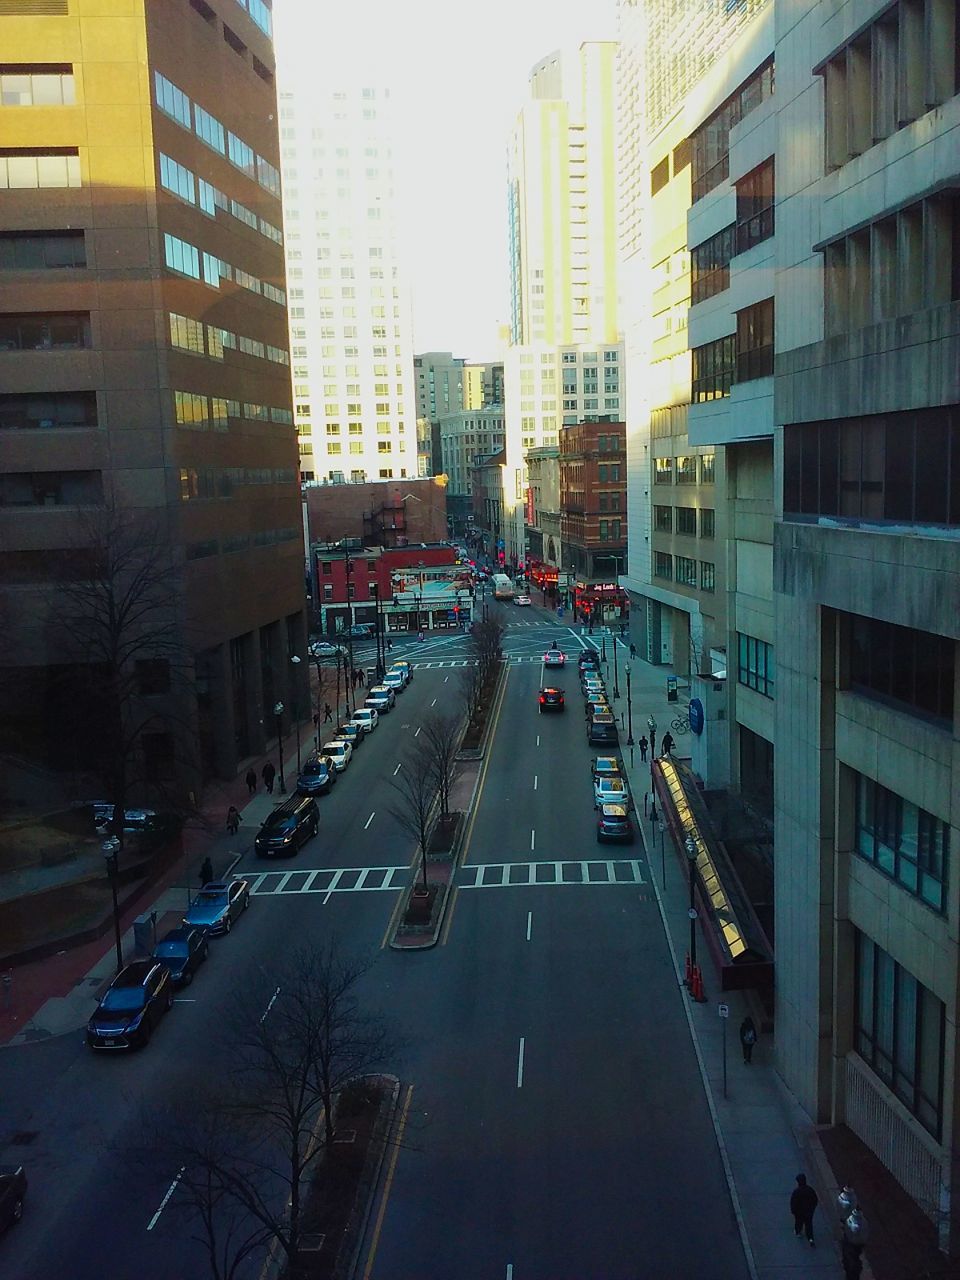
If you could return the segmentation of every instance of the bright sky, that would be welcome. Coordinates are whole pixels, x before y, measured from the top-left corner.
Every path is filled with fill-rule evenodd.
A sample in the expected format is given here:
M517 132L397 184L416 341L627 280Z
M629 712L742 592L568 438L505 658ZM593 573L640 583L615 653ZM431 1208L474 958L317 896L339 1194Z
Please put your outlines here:
M320 82L329 66L331 78L389 87L394 105L402 223L413 295L414 350L447 350L478 361L496 356L497 326L509 317L506 223L506 160L508 139L518 110L527 96L530 67L555 49L585 39L612 39L615 35L615 0L443 0L275 0L278 54L285 62L292 49L304 56L304 75Z

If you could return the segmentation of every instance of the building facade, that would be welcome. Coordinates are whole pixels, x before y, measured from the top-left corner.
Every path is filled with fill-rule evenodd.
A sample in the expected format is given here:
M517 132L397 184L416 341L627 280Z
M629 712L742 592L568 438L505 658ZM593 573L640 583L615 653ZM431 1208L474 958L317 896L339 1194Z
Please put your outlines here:
M470 499L472 486L472 467L476 455L488 455L504 447L504 419L502 406L496 405L485 408L466 410L444 415L438 420L440 440L442 470L448 479L448 494L450 499Z
M570 424L562 429L559 454L561 539L565 569L573 576L577 611L588 617L600 610L605 620L615 615L619 621L624 611L625 595L617 583L626 561L626 471L625 424L620 422Z
M84 718L66 735L63 720L37 711L62 698L64 674L79 688L81 667L70 668L50 626L64 581L75 597L100 554L90 537L105 513L148 522L157 547L172 564L170 623L182 661L184 690L171 710L171 671L156 665L137 694L177 721L137 741L138 776L148 799L154 786L196 790L202 776L227 776L264 745L264 708L286 699L292 678L288 657L305 646L302 539L295 435L291 407L271 12L266 4L232 5L224 17L205 6L122 0L105 14L70 0L55 0L28 15L0 17L4 62L0 90L0 284L4 298L0 346L0 505L5 683L3 717L11 750L56 769L76 766L62 754L65 737L82 760ZM177 739L194 748L189 766L175 758Z
M527 452L528 490L526 522L528 577L545 592L558 587L559 574L563 566L560 488L560 451L558 446L548 446Z
M367 480L412 478L418 474L417 418L412 349L412 323L406 279L398 238L388 89L353 84L341 86L304 77L300 49L288 51L280 65L280 112L290 336L295 412L304 480Z
M344 539L362 538L365 545L402 546L408 543L431 543L443 541L447 534L446 486L439 477L396 482L381 481L362 484L306 485L303 489L310 543L333 543Z

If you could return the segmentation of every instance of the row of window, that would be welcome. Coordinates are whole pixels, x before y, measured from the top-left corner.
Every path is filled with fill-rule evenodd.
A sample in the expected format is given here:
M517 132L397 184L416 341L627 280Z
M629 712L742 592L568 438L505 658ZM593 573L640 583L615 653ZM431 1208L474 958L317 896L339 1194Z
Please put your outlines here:
M0 506L63 506L94 507L103 505L102 471L96 470L71 470L67 471L48 471L0 473Z
M286 295L284 291L240 268L168 233L164 233L164 259L167 267L181 274L204 282L214 288L219 288L222 279L229 280L282 306L286 306Z
M42 189L79 188L81 184L80 162L78 148L46 148L42 153L19 148L0 148L0 189Z
M915 713L919 712L946 725L952 725L954 717L954 661L956 642L950 637L937 635L863 616L845 615L849 623L849 687L862 695L878 698Z
M188 561L220 555L224 555L296 541L298 537L302 539L302 532L294 528L287 527L273 529L259 530L253 533L239 533L223 537L188 543L185 549L185 556Z
M270 8L261 0L235 0L239 5L247 12L257 27L268 37L272 37L272 14Z
M654 484L694 484L698 483L705 484L715 484L715 453L699 455L682 455L674 458L660 457L654 459Z
M654 576L665 581L675 581L681 585L698 588L698 562L692 558L654 550ZM700 561L699 566L699 589L706 592L712 592L716 590L715 563Z
M699 537L713 539L715 536L715 510L706 508L678 507L655 505L653 509L654 532L671 534L675 531L678 535L696 536L698 531L697 526L699 513Z
M773 645L751 636L738 632L738 682L772 699L775 693L776 670Z
M290 364L289 351L213 325L206 325L206 345L204 339L204 325L201 321L175 313L168 313L171 345L176 348L220 360L224 359L224 349L235 349L247 354L286 366Z
M193 171L160 151L159 156L159 170L161 186L187 203L197 206L204 214L215 219L218 208L277 244L283 244L283 236L280 229L203 178L196 178Z
M0 106L32 106L73 105L75 101L75 79L71 65L18 64L14 68L7 64L6 69L0 72Z
M755 71L692 135L692 201L695 203L727 179L729 172L729 130L774 93L774 66L772 58Z
M197 104L191 104L190 98L159 71L155 71L155 98L157 107L187 130L191 131L212 149L230 160L234 165L279 200L281 191L279 170L258 154L238 136L226 130L218 119Z
M90 313L42 313L12 314L0 314L0 351L52 350L86 348L91 346Z
M946 887L949 847L949 829L948 824L858 772L855 776L856 798L855 851L940 913L946 908Z
M195 429L226 431L229 418L238 419L242 417L250 420L265 421L286 425L293 425L293 415L288 409L205 395L182 390L174 390L174 415L176 424Z
M348 444L348 453L355 455L362 454L367 451L367 446L363 440L351 440ZM327 441L326 446L326 454L336 456L342 454L342 444L338 441ZM381 454L390 454L392 450L392 443L388 441L377 441L377 452Z
M199 469L181 468L179 473L181 501L231 497L239 487L254 485L295 484L298 472L291 468L254 468L236 467L232 468L203 468Z
M16 430L88 428L98 426L96 392L91 391L51 392L0 393L0 430Z
M47 231L0 231L0 270L68 269L86 267L85 237L83 230L51 230Z
M736 221L691 250L691 303L695 304L715 295L729 287L729 269L732 258L771 237L775 229L775 162L771 157L736 182Z
M691 397L693 403L702 403L729 396L733 383L742 383L772 375L774 366L774 300L769 298L736 312L737 333L692 349L692 374Z

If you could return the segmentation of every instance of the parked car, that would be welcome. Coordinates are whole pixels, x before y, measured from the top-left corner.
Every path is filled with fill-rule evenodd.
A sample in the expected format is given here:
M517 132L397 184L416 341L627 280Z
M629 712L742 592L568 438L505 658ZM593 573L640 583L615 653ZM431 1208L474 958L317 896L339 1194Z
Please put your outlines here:
M129 1049L145 1046L162 1016L173 1006L173 984L170 972L164 965L151 959L134 961L121 969L99 1001L87 1024L86 1039L91 1049Z
M539 693L538 706L539 712L550 711L564 712L565 708L564 692L556 688L542 688Z
M413 667L411 663L404 659L397 659L391 666L390 670L398 670L404 673L407 684L411 683L413 679Z
M369 707L364 707L356 709L351 718L351 722L364 728L365 734L372 732L377 727L379 720L379 713L375 708Z
M590 648L582 651L578 657L578 667L581 672L587 667L591 667L596 670L599 669L599 656L596 650Z
M348 633L355 639L366 639L373 638L375 634L375 628L374 624L368 623L359 623L351 626Z
M295 793L275 808L264 821L255 839L254 845L257 856L264 857L294 855L307 841L317 834L319 827L319 811L314 796ZM321 755L331 755L329 748L324 745Z
M603 680L595 675L581 680L581 689L585 697L595 693L598 694L605 694L605 684Z
M622 772L620 761L617 756L595 756L591 763L591 773L594 779L601 777L621 776Z
M628 808L630 804L629 791L625 780L619 776L602 776L594 780L594 807L599 808L607 802L621 804Z
M23 1205L27 1189L27 1179L22 1165L0 1165L0 1232L21 1221L23 1212Z
M335 735L336 740L348 741L355 750L365 738L367 731L365 727L353 721L348 721L338 726Z
M393 691L381 686L376 686L368 692L363 705L369 709L374 709L380 714L390 713L395 702L395 695Z
M297 779L296 790L301 795L312 796L326 794L330 791L337 780L337 772L332 758L327 755L321 755L305 762Z
M634 843L634 832L628 811L623 805L616 803L606 803L601 806L598 817L597 836L597 843Z
M184 918L184 924L203 929L210 935L229 933L234 922L249 905L249 883L244 879L240 878L227 882L211 882L202 887L193 900Z
M589 721L593 716L603 713L611 713L611 708L604 698L592 696L587 698L585 705L585 718Z
M153 954L154 961L166 967L175 986L190 985L199 966L207 959L209 950L209 941L204 931L186 926L181 926L168 932L161 941L156 944Z
M400 671L389 670L383 678L382 685L393 691L395 694L402 691L406 686L406 678Z
M618 730L614 716L608 711L595 713L587 722L587 740L590 745L604 746L618 744L619 740Z
M331 757L336 772L343 772L349 764L352 758L353 749L350 743L344 740L334 740L323 745L322 754Z

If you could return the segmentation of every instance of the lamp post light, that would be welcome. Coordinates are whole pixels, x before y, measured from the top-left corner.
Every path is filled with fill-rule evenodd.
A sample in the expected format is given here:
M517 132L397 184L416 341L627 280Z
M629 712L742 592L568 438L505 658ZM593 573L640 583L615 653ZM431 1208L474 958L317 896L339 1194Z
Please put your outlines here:
M689 883L689 905L688 914L690 922L690 947L691 965L696 968L697 960L696 923L698 915L695 903L695 887L697 852L697 845L692 835L688 834L685 839L685 848L688 859Z
M299 777L301 769L301 744L298 705L298 693L299 667L302 659L297 655L292 655L290 661L294 668L294 674L292 692L292 711L296 729L297 761L297 772Z
M617 644L616 638L612 636L611 641L613 653L614 677L614 698L618 699L620 695L618 679Z
M279 794L285 794L286 792L283 770L282 729L282 718L284 710L284 704L279 700L275 705L273 709L276 720L278 755L278 788Z
M120 841L114 834L102 842L101 849L106 861L107 871L111 885L117 966L118 973L123 966L118 895L118 857L120 849Z
M632 730L632 713L631 690L631 667L629 662L625 662L625 667L628 710L628 732L627 745L633 747L634 741Z

